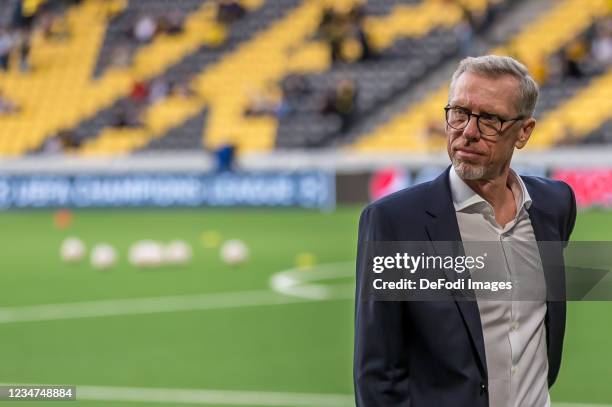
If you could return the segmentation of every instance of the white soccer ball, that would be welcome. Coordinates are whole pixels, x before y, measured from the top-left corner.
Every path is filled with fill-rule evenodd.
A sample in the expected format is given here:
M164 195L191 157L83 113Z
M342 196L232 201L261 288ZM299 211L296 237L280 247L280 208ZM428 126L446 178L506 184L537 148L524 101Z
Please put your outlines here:
M162 245L160 243L150 240L145 240L137 242L130 247L128 256L131 264L137 267L149 268L153 267L157 267L163 264L164 260L164 254Z
M178 265L186 264L191 260L192 254L192 250L190 245L184 241L180 240L176 240L171 242L164 247L164 259L167 264Z
M101 269L105 269L109 268L115 264L117 259L117 253L114 247L109 244L105 243L101 243L94 246L91 251L90 260L91 264L94 268Z
M236 239L232 239L223 243L220 250L220 255L222 260L226 263L232 265L236 265L245 262L248 258L249 250L245 243L240 240Z
M83 259L85 255L86 249L85 245L83 241L75 237L69 237L63 241L60 250L60 255L62 260L66 262L77 262Z

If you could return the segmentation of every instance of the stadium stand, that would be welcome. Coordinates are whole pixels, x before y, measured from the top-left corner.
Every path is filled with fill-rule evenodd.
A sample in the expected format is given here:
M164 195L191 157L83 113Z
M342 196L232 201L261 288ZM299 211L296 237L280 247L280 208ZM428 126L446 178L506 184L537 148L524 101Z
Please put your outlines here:
M371 19L367 24L372 33L374 43L381 48L389 47L398 37L407 36L417 37L425 34L435 27L453 27L458 24L470 13L472 17L477 14L486 12L502 2L501 0L467 0L462 2L426 1L413 5L406 5L400 4L396 6L394 12L380 19Z
M228 137L235 138L243 150L255 150L268 149L273 146L276 121L266 117L244 118L241 113L246 107L245 95L248 87L254 88L263 87L266 83L277 80L290 70L300 68L301 60L312 69L314 60L314 69L329 66L320 44L314 44L319 54L299 51L308 58L292 57L293 63L285 64L287 57L283 54L306 36L312 33L314 29L313 23L320 10L314 2L310 2L294 12L289 20L294 24L284 25L290 28L292 36L277 33L283 29L282 21L272 35L256 38L244 48L231 55L231 65L225 69L223 63L219 64L220 68L215 70L216 76L202 73L193 83L200 83L201 94L219 94L208 98L212 107L206 134L207 145L212 146L223 144ZM366 84L380 84L372 87L373 93L364 92L366 106L374 106L379 100L373 94L395 91L403 85L401 81L411 78L396 60L394 66L362 70ZM146 131L141 129L127 130L123 129L115 131L106 129L98 140L87 144L83 151L94 153L108 153L128 151L144 143ZM276 58L268 52L266 60L258 65L274 69L242 72L240 76L244 81L236 81L236 71L234 67L243 66L252 62L240 62L253 56L266 54L258 44L264 44L268 50L272 49L277 51ZM439 44L436 31L429 42L424 41L421 47L404 46L405 50L410 48L415 56L420 50L425 52L427 60L432 64L439 62L440 56L433 44ZM380 74L372 76L372 72L378 73L380 71L388 86L381 83ZM411 72L424 72L424 68L416 66ZM233 91L227 87L229 83L238 90ZM394 13L402 13L406 10L399 6L399 10ZM222 88L216 91L217 84L225 84ZM396 75L385 75L384 69ZM441 33L446 34L447 44L450 39L448 33ZM349 7L353 2L346 2L345 7ZM295 28L304 27L303 33ZM304 20L305 24L300 26L299 22ZM326 83L317 79L315 83ZM388 19L392 14L382 17ZM397 47L390 52L397 52ZM129 137L130 132L135 137ZM186 110L185 115L191 113ZM309 44L306 48L313 47Z
M77 145L81 142L81 128L74 126L89 116L101 128L112 124L112 114L95 117L100 110L129 94L135 82L160 75L169 67L179 62L186 56L204 46L217 41L219 30L214 7L203 7L187 17L183 32L177 35L160 35L150 44L140 49L135 55L129 67L107 71L100 79L92 82L90 78L107 22L108 1L98 0L88 0L70 10L68 16L71 34L68 39L58 44L42 39L32 41L32 60L36 67L30 75L20 75L16 72L10 72L0 79L0 86L11 97L19 101L34 91L40 97L28 99L27 103L35 106L24 106L22 113L3 119L8 126L3 128L0 150L9 155L20 154L28 150L39 149L45 139L57 134L69 132L77 138ZM257 7L262 1L252 0L245 3L246 7ZM36 111L44 110L47 118L43 121L35 116ZM66 94L70 82L78 93ZM240 34L229 43L234 46L240 42ZM48 69L44 62L53 63L56 69ZM38 57L38 53L46 55L46 61ZM256 21L250 24L256 28L260 22ZM64 54L69 52L75 55L70 58ZM15 95L15 89L19 89L23 93ZM89 53L79 53L83 48ZM16 138L14 134L26 134ZM49 106L37 106L44 103ZM96 129L86 128L91 131Z
M310 94L300 100L292 115L280 118L276 142L278 148L307 147L315 147L327 145L343 130L343 120L336 115L321 115L322 104L321 96L336 86L345 78L350 78L356 88L356 111L345 120L354 121L359 114L366 114L418 80L426 74L428 70L456 52L458 46L451 32L440 29L414 41L399 41L387 52L383 53L383 58L401 52L402 42L411 42L410 46L403 48L410 53L414 53L415 58L391 58L366 62L353 65L338 65L320 74L308 75L306 79L311 86ZM429 48L430 43L439 44L439 47ZM429 51L422 52L425 48Z
M204 109L189 118L180 125L166 132L162 137L151 140L145 148L139 150L135 153L143 152L178 151L176 150L195 151L203 149L202 136L202 132L205 127L208 111Z
M559 2L555 2L549 10L525 27L502 46L494 49L492 53L514 55L527 64L533 70L537 70L535 66L540 60L546 60L586 30L596 19L605 15L607 8L605 1L593 1L585 2L573 0L567 0ZM356 151L380 151L391 150L428 151L431 147L430 143L431 123L441 116L440 112L446 101L448 81L442 85L430 92L419 101L404 108L388 121L378 127L371 133L357 140L353 146ZM549 130L551 125L540 123L537 130L536 146L548 146L556 140L551 134L555 129ZM607 86L605 81L590 86ZM591 95L597 100L597 95L585 91L585 95ZM603 92L610 91L608 86ZM558 30L561 25L564 30Z
M154 140L164 136L165 132L180 125L192 115L204 108L210 98L203 98L196 95L206 95L212 92L212 86L204 86L200 92L193 92L191 97L170 97L152 105L143 113L142 128L126 129L106 127L98 134L89 132L81 149L84 154L110 154L128 152L138 149L148 149L147 145ZM215 48L203 46L168 68L166 72L155 79L168 84L181 82L197 91L196 83L209 75L215 75L226 56L235 54L240 45L251 40L252 36L282 18L300 2L294 0L279 3L270 1L264 2L251 2L249 6L251 11L242 19L231 25L226 42L221 47ZM115 105L107 114L111 116L122 110L121 103L125 103L124 99ZM85 132L92 129L88 122L79 127ZM99 123L109 125L108 115L104 120L97 119ZM225 87L228 81L224 80L214 83ZM188 138L193 141L196 137L191 133ZM201 139L203 130L199 129L199 136ZM188 126L193 131L197 130L192 126ZM171 148L179 148L178 144Z
M612 144L612 120L608 120L607 122L598 129L589 134L584 140L585 143L592 144Z
M581 89L572 97L566 100L557 108L544 114L538 126L537 136L532 144L534 148L548 147L560 141L567 142L564 138L569 139L583 138L605 124L612 116L612 98L610 98L610 89L612 89L612 68L607 73L593 79L589 85Z
M14 16L14 11L16 8L19 0L4 0L2 9L0 7L0 27L8 27L11 23Z
M320 74L309 75L307 79L313 88L309 96L300 101L295 113L281 118L277 138L277 147L282 148L305 147L320 147L341 141L343 134L359 121L359 117L366 117L381 108L400 93L409 91L413 85L445 61L461 52L461 42L456 34L457 25L461 22L461 9L451 8L451 13L445 13L439 8L443 5L438 2L425 2L412 6L398 5L393 12L381 19L370 19L368 24L373 33L379 33L378 39L372 41L382 47L377 58L363 62L343 64L336 64ZM325 95L326 91L332 88L344 78L350 78L355 84L357 95L355 102L355 111L345 118L340 115L321 115L321 95ZM488 6L486 22L479 28L482 30L491 25L510 4L496 1ZM483 13L484 2L471 2L467 11ZM407 20L410 11L422 16L419 24L409 24Z
M269 128L275 125L273 121L266 117L246 121L241 115L246 106L245 100L250 90L263 87L280 76L285 68L285 51L312 29L313 19L319 9L315 3L307 1L299 2L290 0L282 4L286 6L293 6L283 19L278 20L218 63L215 67L194 79L194 88L204 95L210 107L205 137L206 147L213 148L225 144L229 138L246 150L251 149L269 150L273 145Z
M110 107L100 111L95 115L83 121L75 128L74 133L79 143L83 145L83 152L92 154L121 152L143 147L152 139L164 135L149 130L160 130L160 120L167 119L171 120L162 126L164 130L172 128L188 117L192 112L201 108L202 101L183 104L191 106L191 110L184 110L176 107L180 98L170 98L154 109L152 114L144 113L144 129L113 129L112 125L118 120L118 116L125 114L126 107L129 103L129 94L118 100ZM252 11L231 26L227 39L222 46L212 47L206 45L201 45L192 52L186 54L176 63L167 65L165 72L155 77L152 83L165 83L167 87L179 83L188 81L190 77L212 65L222 58L223 54L231 51L249 38L255 32L266 27L269 22L281 17L284 10L290 8L292 4L286 3L279 7L273 5L269 2L263 5L259 2L252 2L247 5ZM158 117L154 123L148 123L147 117ZM213 18L212 10L208 10L209 18ZM198 18L190 16L188 21Z
M417 4L422 0L400 0L393 2L385 0L368 0L365 5L365 11L366 15L378 16L383 15L389 14L392 10L395 5L400 4Z
M112 155L139 152L212 149L231 142L242 152L345 146L352 151L431 151L440 147L440 119L451 69L462 56L484 52L511 54L527 64L543 86L536 115L540 122L531 148L607 140L611 111L609 92L612 86L610 63L592 63L596 35L606 35L605 15L610 12L606 0L572 0L531 2L524 0L370 0L358 3L353 0L243 0L189 0L174 2L163 0L62 0L63 8L50 20L41 12L36 15L35 28L18 51L12 36L0 33L0 58L3 38L12 47L7 71L0 70L0 154L7 156L65 150L85 155ZM0 12L0 27L10 25L22 0L8 0ZM43 10L56 0L26 0L28 10ZM221 14L221 4L239 7L237 16ZM512 10L529 9L532 14L516 19Z
M99 55L94 75L95 77L99 77L107 68L115 63L121 64L122 63L129 65L134 54L144 43L140 42L135 38L134 33L135 26L138 21L144 17L149 16L153 17L156 22L168 15L169 5L167 0L131 0L122 11L115 16L109 23L106 32L104 42ZM180 20L184 17L194 12L200 8L205 0L182 0L174 2L172 6L172 14L177 15Z
M60 40L46 37L42 31L38 30L33 31L30 42L28 64L32 67L28 73L15 68L0 75L0 88L7 97L19 106L19 112L2 118L2 129L0 133L0 151L7 155L18 155L40 144L47 135L69 125L85 112L97 110L98 104L114 87L88 86L89 76L97 57L100 42L104 33L106 5L100 1L87 1L69 10L65 17L70 28L70 37Z

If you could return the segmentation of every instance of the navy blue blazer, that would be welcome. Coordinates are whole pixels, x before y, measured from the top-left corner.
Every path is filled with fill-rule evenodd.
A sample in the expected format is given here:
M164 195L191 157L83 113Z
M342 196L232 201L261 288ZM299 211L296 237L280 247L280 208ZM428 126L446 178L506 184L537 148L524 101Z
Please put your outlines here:
M384 302L361 298L361 285L365 283L366 266L364 241L462 241L451 196L449 180L449 168L434 180L400 191L371 204L362 211L359 227L355 321L354 376L356 403L357 407L485 407L489 406L485 349L479 312L476 301ZM536 239L540 241L568 241L574 225L576 214L575 196L566 183L541 178L524 176L523 180L532 199L532 205L528 211ZM565 301L548 301L545 319L549 368L548 377L549 387L553 384L559 372L565 327L566 310ZM548 290L552 284L565 287L564 273L557 270L555 275L546 272L545 258L542 257ZM562 251L558 251L556 260L562 264Z

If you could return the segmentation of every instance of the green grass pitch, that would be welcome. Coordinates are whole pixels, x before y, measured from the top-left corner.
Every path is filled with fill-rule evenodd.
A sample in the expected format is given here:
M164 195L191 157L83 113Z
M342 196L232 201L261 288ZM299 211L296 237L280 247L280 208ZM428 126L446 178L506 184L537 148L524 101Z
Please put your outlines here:
M351 272L355 251L359 207L346 207L329 213L295 210L95 210L75 212L73 222L67 229L55 228L51 211L8 212L0 214L0 308L23 309L27 306L105 300L241 292L268 290L270 276L293 267L299 253L311 253L319 264L346 262L337 266ZM0 323L0 383L40 383L103 386L339 394L352 395L352 348L353 302L346 299L230 307L80 318ZM601 302L570 303L564 360L560 377L552 392L553 402L612 403L612 304ZM140 270L127 263L127 251L130 244L139 239L153 239L167 242L178 238L188 241L193 246L194 260L186 267ZM93 270L87 261L77 264L61 263L58 252L61 241L71 235L79 236L89 246L99 242L109 242L119 250L120 259L116 266L106 271ZM233 268L219 260L218 249L203 248L200 235L206 231L217 231L223 239L240 238L250 247L250 260L245 264ZM591 211L580 213L573 238L577 240L611 240L612 212ZM79 401L52 405L78 406L161 405L143 402ZM20 402L25 406L39 403Z

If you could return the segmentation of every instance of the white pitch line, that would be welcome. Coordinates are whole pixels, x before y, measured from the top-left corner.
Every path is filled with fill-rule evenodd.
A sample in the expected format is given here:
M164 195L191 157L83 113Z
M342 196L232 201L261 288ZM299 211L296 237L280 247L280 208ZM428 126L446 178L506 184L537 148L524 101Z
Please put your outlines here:
M355 407L353 395L335 394L298 393L249 391L204 390L146 388L135 388L88 386L77 386L77 399L97 401L148 402L195 404L238 405L276 407ZM612 405L575 403L553 403L551 407L612 407Z
M147 388L127 387L86 386L76 385L76 400L131 402L166 403L230 405L241 406L298 407L354 407L354 399L352 395L336 394L301 393L279 392L247 391L188 389Z
M10 323L117 316L217 309L226 309L244 307L301 303L324 300L345 300L354 298L352 291L339 293L318 285L299 287L301 289L328 290L332 294L321 296L300 296L290 290L281 293L271 290L257 290L238 292L229 292L143 298L90 301L54 304L47 304L0 308L0 324ZM334 272L333 268L346 263L332 263L318 266L321 270L315 273L302 271L303 275L300 279L295 278L296 268L279 272L275 276L290 273L296 284L318 279L341 277L346 275L346 271Z
M354 298L355 285L354 281L349 284L319 284L322 282L339 278L354 277L355 273L353 269L355 267L346 268L347 265L353 266L355 262L340 262L317 265L310 268L294 268L275 273L270 279L270 287L275 291L281 294L301 298L315 300L344 299Z
M308 302L313 300L280 295L270 290L252 290L254 291L215 293L190 295L107 300L53 304L0 308L0 324L22 322L101 317L171 312L234 308Z

